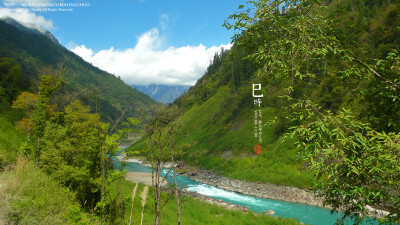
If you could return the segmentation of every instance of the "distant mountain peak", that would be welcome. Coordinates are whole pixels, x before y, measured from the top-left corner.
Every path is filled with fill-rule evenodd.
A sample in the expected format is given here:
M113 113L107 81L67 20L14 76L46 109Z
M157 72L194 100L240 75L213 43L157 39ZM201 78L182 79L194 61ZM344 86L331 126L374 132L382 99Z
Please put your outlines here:
M156 86L155 89L151 90L152 95L153 95L157 94L158 88L158 86Z
M172 103L174 100L187 91L190 87L189 85L172 85L174 86L159 84L150 84L146 85L131 85L139 91L144 93L148 95L155 100L166 104L168 103Z
M47 30L43 29L41 26L34 24L25 23L14 19L10 17L6 16L7 17L1 17L0 19L7 23L7 24L11 25L15 27L21 31L26 32L33 34L46 36L47 37L53 42L57 44L59 44L58 40Z

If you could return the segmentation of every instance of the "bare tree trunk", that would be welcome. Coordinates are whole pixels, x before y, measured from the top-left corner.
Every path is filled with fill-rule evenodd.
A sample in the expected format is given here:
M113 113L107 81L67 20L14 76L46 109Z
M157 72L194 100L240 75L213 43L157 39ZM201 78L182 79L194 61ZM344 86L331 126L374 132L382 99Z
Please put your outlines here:
M180 215L181 213L181 209L179 199L178 186L176 176L176 165L174 161L173 152L174 145L173 140L170 133L169 137L170 141L170 146L171 162L173 167L174 185L174 190L176 202L177 210L177 217L178 225L182 224L181 223Z
M105 150L106 150L104 145L105 145L106 140L106 136L102 136L101 139L102 137L100 144L101 163L101 197L102 207L103 205L102 210L101 208L103 214L105 213L105 209L104 207L105 203L106 191L106 187L105 183L106 179L106 173Z
M155 223L153 224L157 225L159 224L161 215L160 214L160 197L159 180L159 174L158 172L159 164L160 163L156 162L155 180L155 186L153 187L155 198Z
M105 201L105 164L104 153L104 149L105 148L101 147L101 177L102 181L101 188L101 201L104 205ZM102 213L104 213L104 209L102 209Z
M172 161L174 168L173 172L174 176L175 195L177 208L177 215L178 225L182 224L181 223L180 214L181 216L181 210L178 191L178 186L176 178L176 167L173 161Z
M156 214L155 217L155 225L158 225L160 221L159 214Z
M168 130L167 136L165 136L164 128L175 128L170 112L166 109L163 110L159 110L158 114L155 118L150 124L147 131L149 136L149 143L152 165L152 180L154 204L155 216L154 220L154 224L157 225L160 223L165 207L165 206L174 193L173 189L170 189L170 193L168 194L167 198L163 199L161 193L161 188L165 181L168 175L173 167L170 168L168 172L164 175L163 174L162 162L165 162L166 158L170 158L168 156L169 153L168 150L171 150L171 154L173 154L173 140L171 136L173 129ZM175 192L178 197L177 201L178 203L178 207L180 207L179 202L179 198L178 191L176 188ZM178 219L180 225L180 210L179 208ZM174 172L174 179L176 185L176 175ZM173 155L171 155L172 159L173 161Z

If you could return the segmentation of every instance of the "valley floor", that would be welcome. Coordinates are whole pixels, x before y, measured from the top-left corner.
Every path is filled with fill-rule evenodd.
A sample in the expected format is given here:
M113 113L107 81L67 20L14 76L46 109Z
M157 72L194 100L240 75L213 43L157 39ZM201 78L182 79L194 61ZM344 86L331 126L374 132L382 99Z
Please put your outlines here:
M287 186L277 185L268 183L254 182L249 182L227 178L208 170L204 170L187 165L183 162L179 162L177 171L179 171L181 175L189 177L193 180L229 191L235 192L240 194L252 196L289 202L306 204L331 209L329 206L323 206L323 198L317 196L310 190ZM185 191L185 194L209 203L218 205L228 209L232 209L241 210L247 212L247 208L212 198L198 193ZM147 176L145 173L128 172L127 180L151 185L151 174L147 172ZM383 210L379 210L369 206L367 206L370 216L380 218L389 213ZM119 158L128 162L136 162L142 165L149 165L138 159L130 158L126 158L125 155ZM169 168L172 164L168 163L164 166ZM134 178L135 175L139 175L138 177ZM140 179L137 181L134 179Z
M314 195L311 191L294 187L285 186L256 182L249 182L227 178L216 174L211 171L194 168L183 163L178 163L178 171L180 171L182 175L187 176L196 181L226 190L231 191L245 195L255 196L255 197L272 199L290 202L299 203L323 207L323 199ZM129 172L126 177L130 181L143 183L151 186L151 174L146 175L145 173ZM124 154L120 159L122 159L128 162L135 162L144 165L149 165L137 159L131 158L126 158ZM170 166L169 162L167 166Z

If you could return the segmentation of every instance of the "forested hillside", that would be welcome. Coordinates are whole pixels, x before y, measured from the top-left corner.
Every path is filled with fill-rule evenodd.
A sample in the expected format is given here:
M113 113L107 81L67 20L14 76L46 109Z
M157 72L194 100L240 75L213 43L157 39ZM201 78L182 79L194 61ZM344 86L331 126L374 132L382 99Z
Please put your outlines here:
M175 147L180 154L182 160L232 178L302 187L312 186L313 181L317 181L315 188L325 194L327 204L335 207L347 207L346 214L352 212L365 212L364 204L378 205L398 214L399 199L398 178L400 170L398 166L399 149L400 93L400 64L399 60L400 42L400 2L395 0L375 1L351 0L347 1L308 1L300 3L289 1L261 1L251 2L251 7L242 6L223 24L226 28L235 30L233 49L217 54L205 74L189 91L173 102L180 110L180 115L176 118L182 125L175 138ZM130 154L137 154L141 151L147 154L146 137L130 148ZM256 94L263 94L260 106L252 94L254 84L261 84L261 91ZM255 114L262 123L262 135L255 124ZM256 155L254 148L259 143L262 147L262 152ZM262 141L256 136L261 134Z
M61 109L71 102L74 99L80 99L83 103L91 106L92 111L101 113L103 121L108 122L113 125L123 113L123 119L130 117L137 117L139 112L148 113L151 106L157 104L156 102L146 95L135 90L118 78L91 65L56 42L52 41L48 36L27 32L21 31L15 27L0 20L0 56L3 70L5 70L10 66L18 68L7 80L3 77L1 85L4 89L9 85L15 86L14 93L8 93L6 97L9 104L16 98L16 89L21 90L28 90L31 92L36 92L39 79L39 75L48 74L62 74L65 80L60 92L54 101Z
M28 28L15 27L0 20L0 193L0 223L11 224L91 224L108 222L123 218L126 211L114 208L118 205L122 207L121 193L111 184L117 177L120 181L123 177L122 171L115 171L110 161L118 146L118 142L130 127L124 126L128 121L133 122L130 118L149 113L151 107L158 104L148 96L135 90L118 78L89 64L59 44L51 34Z

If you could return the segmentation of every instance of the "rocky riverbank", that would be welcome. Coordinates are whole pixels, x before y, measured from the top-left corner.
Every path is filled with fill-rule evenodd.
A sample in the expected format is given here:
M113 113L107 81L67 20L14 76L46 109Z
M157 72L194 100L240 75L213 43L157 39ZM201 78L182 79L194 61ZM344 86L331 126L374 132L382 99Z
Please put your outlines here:
M293 187L284 186L280 186L272 184L267 184L256 182L250 182L231 179L218 175L210 171L202 170L188 166L183 162L179 162L177 165L177 171L183 175L187 176L196 181L220 188L226 190L231 191L245 195L249 195L262 198L266 198L291 202L307 204L322 207L322 198L318 198L310 191ZM236 208L244 211L249 210L243 207L234 205L228 202L225 202L195 193L192 194L188 193L188 195L192 195L207 202L220 205L230 209ZM117 156L118 160L129 162L135 162L145 166L150 166L146 160L142 159L127 158L124 153L119 156ZM166 163L163 167L169 168L172 164Z
M287 186L280 186L272 184L268 184L257 182L250 182L238 180L230 179L216 174L211 171L190 168L183 163L178 163L178 171L185 171L181 175L185 175L198 182L204 183L213 186L226 190L231 191L245 195L249 195L262 198L266 198L285 201L289 202L300 203L317 206L323 207L323 199L314 195L311 191Z
M275 184L268 184L257 182L252 182L230 179L216 174L211 171L197 169L187 166L181 161L178 165L179 171L186 171L181 175L185 175L196 181L220 188L226 190L238 193L245 195L249 195L262 198L272 199L290 202L312 205L331 209L331 208L323 205L323 198L315 196L310 190L301 189L294 187L274 185ZM365 207L368 211L369 216L379 218L389 215L389 211L382 210L366 205ZM275 214L272 210L264 211L264 214ZM246 212L247 208L240 208ZM225 208L226 204L222 204ZM218 201L217 204L221 205Z

